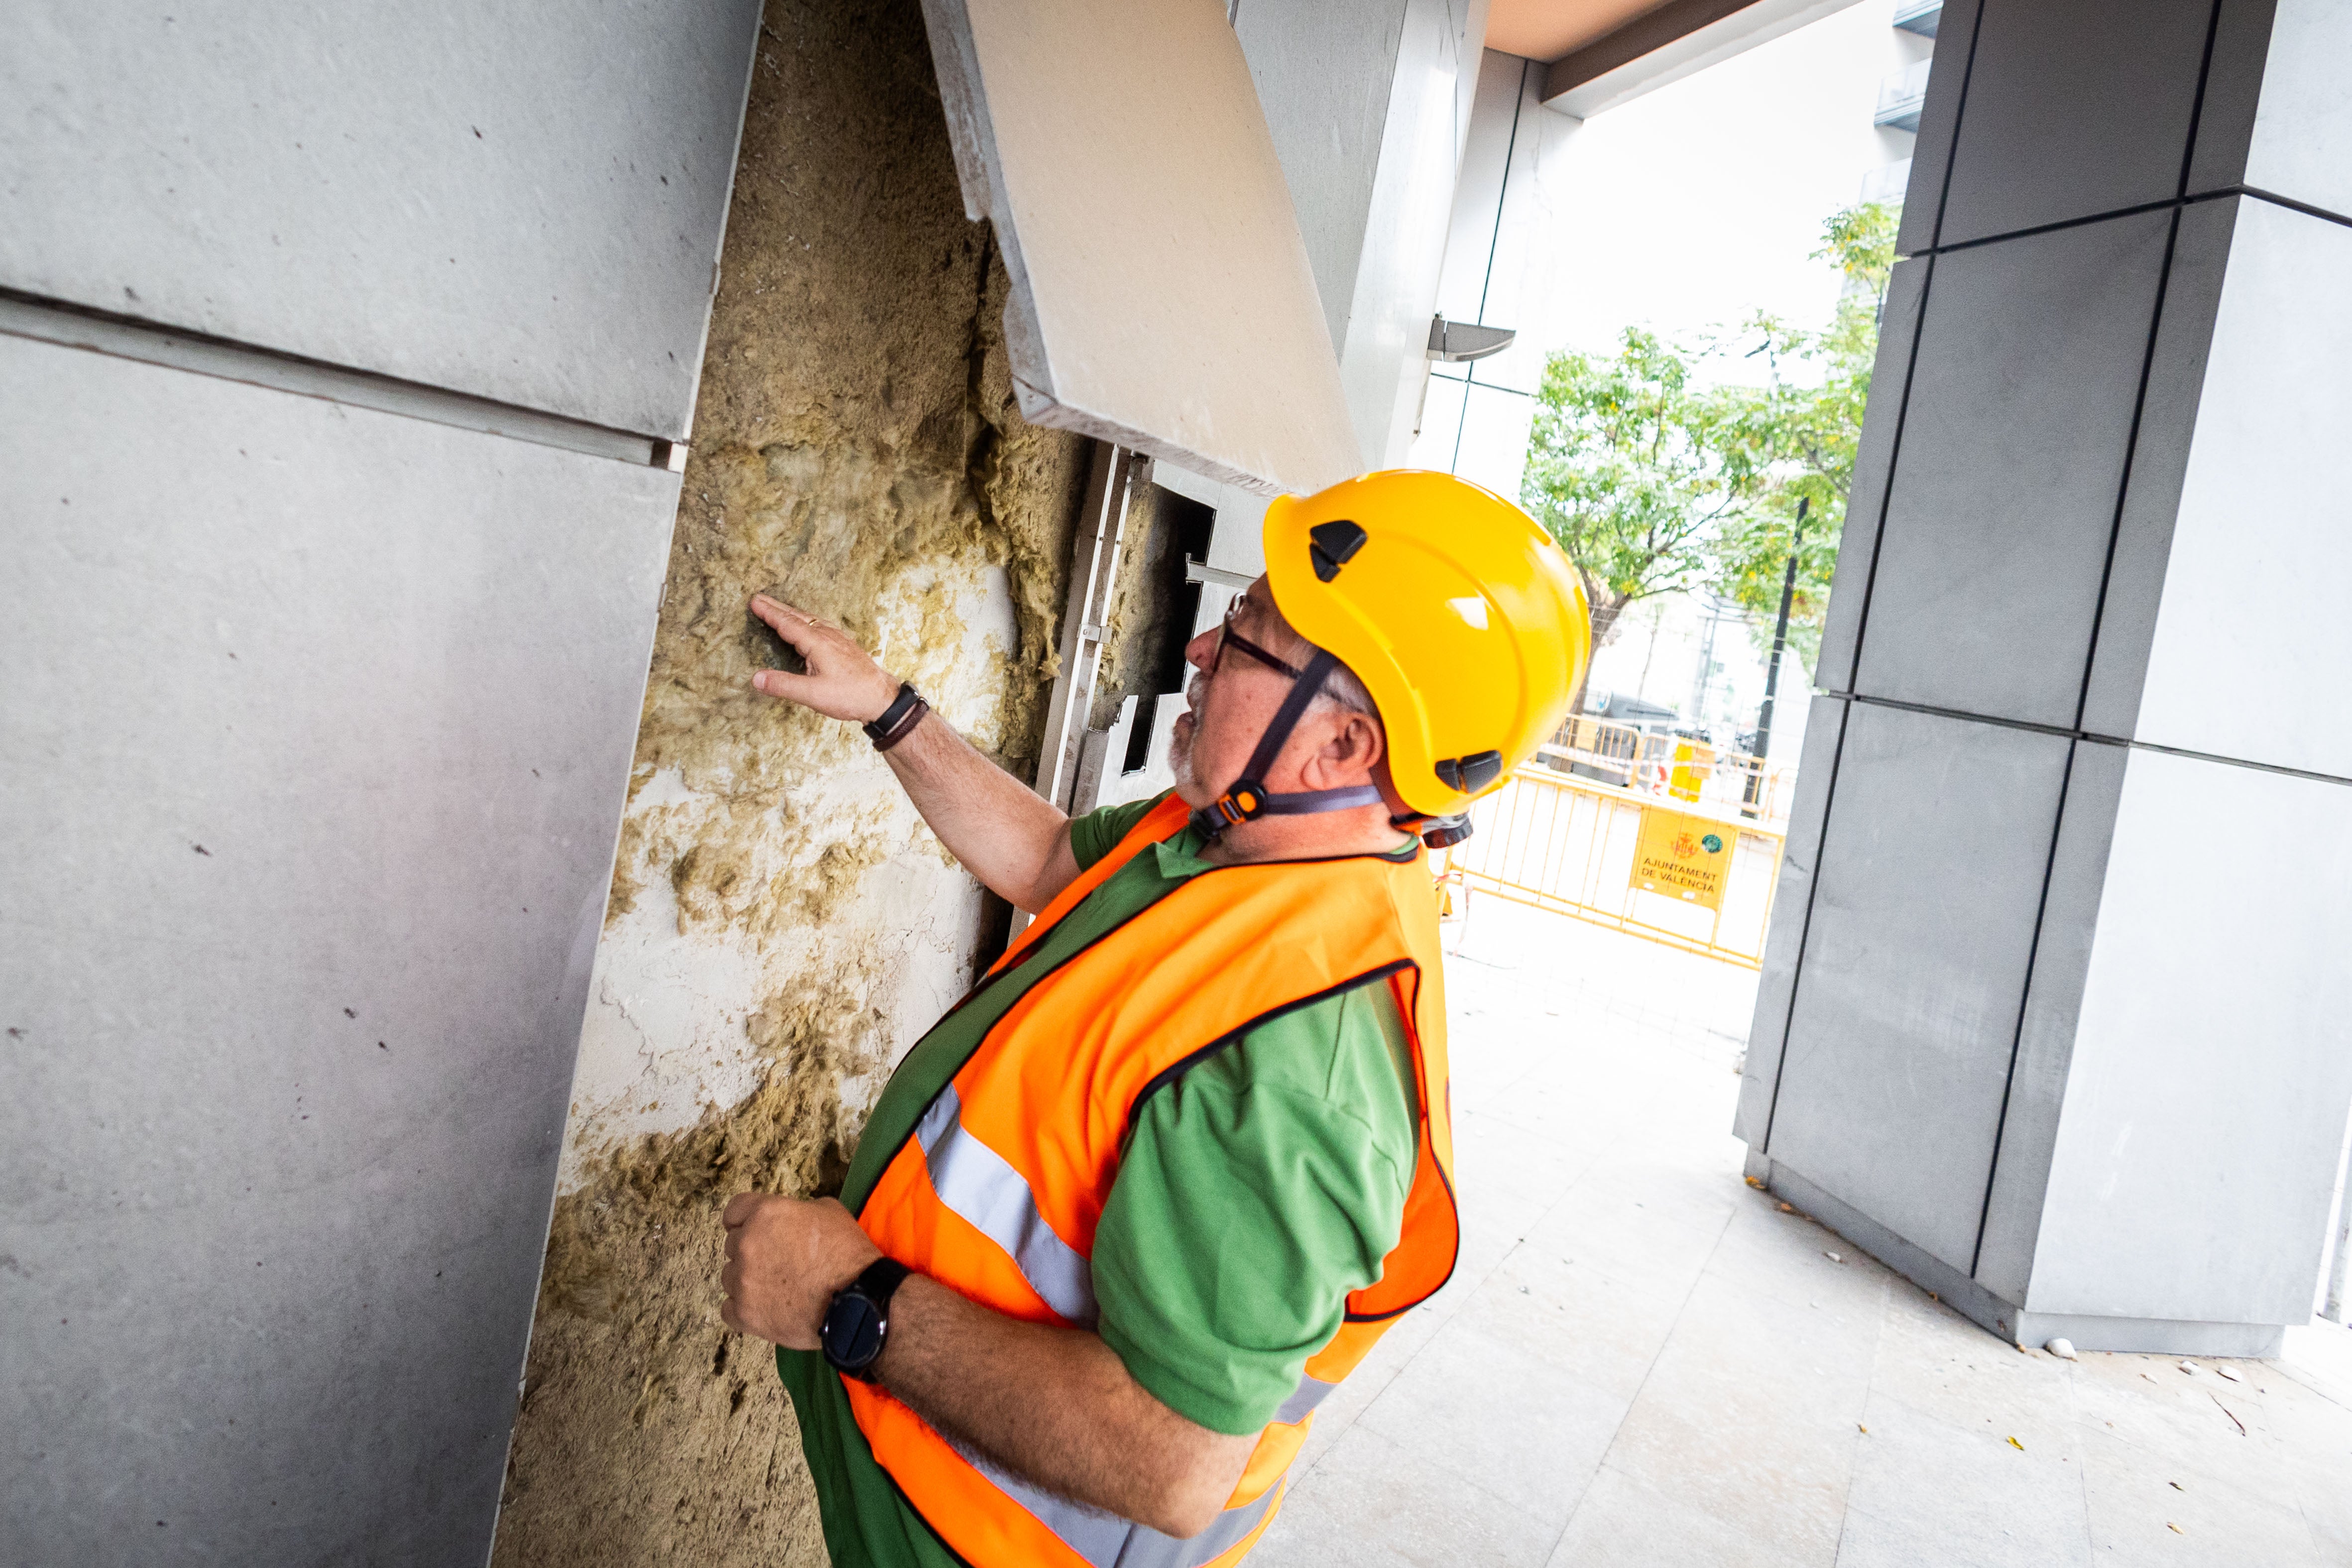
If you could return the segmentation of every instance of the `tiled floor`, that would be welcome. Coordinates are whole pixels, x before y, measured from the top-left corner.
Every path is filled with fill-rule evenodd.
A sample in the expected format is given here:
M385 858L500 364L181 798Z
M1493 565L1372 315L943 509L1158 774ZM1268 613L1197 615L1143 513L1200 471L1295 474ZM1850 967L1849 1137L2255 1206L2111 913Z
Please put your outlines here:
M2328 1326L2295 1332L2302 1363L2206 1362L2186 1373L2174 1358L2086 1354L2074 1363L2004 1346L1825 1231L1743 1185L1730 1124L1753 977L1594 928L1479 900L1449 970L1459 1181L1468 1235L1454 1282L1394 1329L1320 1413L1285 1512L1252 1559L1254 1568L1470 1568L2026 1565L2087 1563L2352 1565L2352 1334Z

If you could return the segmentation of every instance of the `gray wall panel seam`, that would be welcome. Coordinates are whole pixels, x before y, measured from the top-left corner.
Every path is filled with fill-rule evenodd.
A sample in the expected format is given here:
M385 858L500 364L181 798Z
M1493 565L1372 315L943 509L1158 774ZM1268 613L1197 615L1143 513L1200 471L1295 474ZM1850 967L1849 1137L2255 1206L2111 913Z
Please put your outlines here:
M2209 14L2208 30L2201 57L2195 95L2186 137L2176 195L2184 199L2189 191L2200 136L2223 0L2214 0Z
M2288 196L2247 184L2237 184L2080 216L1926 248L1915 253L1913 259L1951 254L2149 213L2239 197L2257 199L2334 224L2352 226L2352 217Z
M1992 1146L1986 1168L1985 1184L1968 1273L1972 1279L1978 1275L1993 1194L1998 1180L2008 1118L2048 906L2051 887L2078 742L2070 742L2051 824L2050 838L2024 969L2021 978L2016 1021L1997 1115Z
M2143 362L2125 444L2122 471L2119 479L2079 683L2074 729L2079 731L2085 715L2115 562L2137 458L2137 445L2158 350L2180 225L2180 205L2175 205L2170 218L2143 353Z
M471 395L306 358L278 351L118 316L0 288L0 333L195 374L631 464L660 466L673 445L661 437L619 430Z
M2210 200L2233 195L2251 197L2310 216L2342 226L2352 226L2352 216L2348 216L2251 184L2240 184L2208 194L2202 193L2190 200Z
M1862 604L1854 621L1851 668L1847 677L1850 689L1858 695L1861 685L1875 581L1883 553L1885 528L1908 420L1910 394L1913 387L1934 286L1935 253L1931 251L1919 258L1924 264L1918 300L1910 325L1911 340L1905 365L1895 430L1890 437L1884 478L1875 503L1875 518L1871 529L1871 558L1862 586ZM1852 506L1849 495L1848 516L1850 521Z
M1794 1008L1803 981L1811 918L1820 885L1823 852L1831 827L1844 742L1850 730L1851 708L1840 717L1838 739L1830 762L1830 781L1824 793L1819 835L1812 847L1813 865L1807 879L1805 904L1790 976L1786 1016L1781 1026L1779 1054L1774 1063L1772 1089L1759 1142L1751 1146L1767 1159L1770 1158L1771 1140L1793 1027ZM1852 700L1832 696L1832 700Z
M751 6L751 32L746 46L743 87L735 119L736 132L727 165L729 172L711 255L713 282L701 316L701 327L692 350L697 372L690 384L683 426L684 440L692 441L700 390L700 367L706 355L720 276L735 182L740 167L742 142L747 128L750 91L758 68L761 36L766 30L763 4Z
M1955 110L1928 248L1931 252L1940 247L1942 227L1948 208L1954 170L1958 161L1976 50L1980 35L1984 6L1980 1L1971 19L1967 58L1963 66L1958 99Z
M1884 531L1909 411L1908 407L1934 283L1934 262L1966 118L1968 92L1982 17L1981 4L1971 20L1968 57L1964 65L1929 246L1924 254L1927 268L1911 329L1912 339L1906 362L1895 427L1889 444L1884 488L1877 500L1877 516L1873 528L1871 563L1863 584L1863 603L1855 620L1849 686L1859 691L1866 651L1870 609L1884 543ZM1823 834L1828 830L1825 801ZM1799 971L1802 966L1802 948L1800 944ZM1811 898L1809 894L1807 919L1810 922ZM1776 1076L1775 1106L1779 1087Z
M1490 232L1488 251L1483 274L1477 323L1485 325L1485 314L1491 289L1492 272L1499 248L1499 233L1507 208L1516 152L1516 142L1526 103L1528 73L1534 68L1535 61L1523 59L1497 193L1496 220ZM1466 365L1464 376L1465 402L1448 473L1458 472L1460 456L1467 422L1467 389L1475 384L1476 364L1475 361Z
M2042 734L2071 741L2105 744L2334 784L2352 785L2352 777L2173 746L2097 731L2057 726L1902 700L1853 693L1824 693L1843 700L1962 721Z

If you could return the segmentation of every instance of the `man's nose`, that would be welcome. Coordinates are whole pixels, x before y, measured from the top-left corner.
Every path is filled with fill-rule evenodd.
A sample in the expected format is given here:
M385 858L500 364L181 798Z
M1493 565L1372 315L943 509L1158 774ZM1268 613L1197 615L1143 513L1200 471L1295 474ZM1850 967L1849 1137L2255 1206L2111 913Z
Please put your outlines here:
M1195 636L1186 646L1183 656L1187 662L1204 673L1210 672L1213 668L1221 627L1213 626Z

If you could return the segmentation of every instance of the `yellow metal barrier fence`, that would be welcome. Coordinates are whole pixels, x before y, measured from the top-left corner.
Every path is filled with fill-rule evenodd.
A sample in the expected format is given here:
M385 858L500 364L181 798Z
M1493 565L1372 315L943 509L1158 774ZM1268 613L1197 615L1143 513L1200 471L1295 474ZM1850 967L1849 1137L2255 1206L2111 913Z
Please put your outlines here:
M1759 969L1786 835L1780 826L1743 817L1737 803L1694 802L1609 785L1530 763L1472 808L1474 837L1444 853L1440 876L1463 892L1484 891L1751 969Z
M1715 747L1664 731L1579 715L1567 721L1549 742L1538 749L1541 760L1555 768L1638 793L1733 807L1743 819L1772 823L1784 822L1792 796L1793 769L1770 767L1762 758Z

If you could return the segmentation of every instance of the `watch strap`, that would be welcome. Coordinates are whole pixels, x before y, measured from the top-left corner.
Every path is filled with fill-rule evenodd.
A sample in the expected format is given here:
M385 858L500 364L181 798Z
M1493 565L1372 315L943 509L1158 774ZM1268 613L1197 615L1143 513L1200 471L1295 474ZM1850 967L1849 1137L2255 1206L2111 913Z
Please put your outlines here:
M929 704L909 683L902 682L896 698L881 715L861 726L877 751L887 752L914 730L929 709Z

